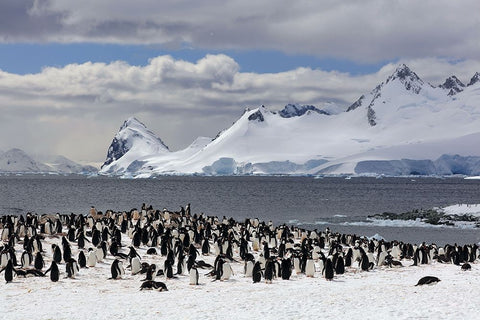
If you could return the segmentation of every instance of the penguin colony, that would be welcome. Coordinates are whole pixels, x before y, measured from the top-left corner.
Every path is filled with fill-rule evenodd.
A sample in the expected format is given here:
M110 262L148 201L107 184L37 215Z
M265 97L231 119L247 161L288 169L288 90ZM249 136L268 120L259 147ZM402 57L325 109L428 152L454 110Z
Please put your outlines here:
M180 277L189 277L189 285L195 285L208 281L228 281L234 274L231 264L242 264L243 276L252 279L252 283L289 280L293 273L310 277L322 277L329 281L347 272L367 272L375 268L394 268L435 263L448 263L458 265L461 270L469 270L480 256L478 245L446 245L440 248L434 244L414 245L397 241L370 240L351 234L332 233L328 228L322 232L284 225L275 227L272 222L265 223L256 219L246 219L242 222L230 219L191 213L190 204L178 211L156 210L143 204L142 210L94 212L87 215L77 214L39 215L28 213L24 216L5 215L0 217L0 270L7 284L16 278L44 277L53 282L75 277L80 273L98 272L97 264L109 264L110 273L104 275L105 280L117 280L129 275L136 276L139 282L136 288L140 290L168 291L167 282ZM433 276L428 276L419 280L418 285L437 283L441 280Z

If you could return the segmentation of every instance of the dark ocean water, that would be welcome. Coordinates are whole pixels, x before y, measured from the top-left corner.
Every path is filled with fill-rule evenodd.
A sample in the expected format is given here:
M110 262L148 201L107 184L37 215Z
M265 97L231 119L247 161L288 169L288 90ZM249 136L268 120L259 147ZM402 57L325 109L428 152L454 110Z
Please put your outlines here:
M0 214L23 214L27 212L44 213L79 213L86 214L92 205L102 211L109 209L122 211L140 207L144 201L157 209L179 210L181 206L191 203L192 212L243 219L247 217L256 217L266 221L272 220L276 225L283 223L299 225L305 228L322 230L328 226L331 230L369 236L378 234L389 240L395 239L417 243L423 241L441 243L480 243L480 230L472 229L425 227L398 227L373 225L366 220L367 216L388 211L398 213L415 209L436 207L462 203L480 203L480 180L466 180L459 178L387 178L379 179L366 177L347 179L341 178L285 177L168 177L132 180L101 177L24 175L20 176L0 176Z

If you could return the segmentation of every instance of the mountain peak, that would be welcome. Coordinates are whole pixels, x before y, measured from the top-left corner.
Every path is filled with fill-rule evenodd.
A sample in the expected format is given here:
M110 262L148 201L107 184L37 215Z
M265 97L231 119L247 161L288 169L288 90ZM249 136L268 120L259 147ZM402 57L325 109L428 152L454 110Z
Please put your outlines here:
M134 149L137 155L146 154L151 154L159 152L168 152L169 150L167 146L163 142L163 141L150 131L147 128L144 124L134 117L129 117L123 124L118 132L114 137L107 153L107 157L101 168L108 166L121 158L131 150Z
M287 104L279 113L279 115L283 118L288 118L301 116L309 112L315 112L321 114L329 115L329 113L323 110L321 110L312 105L303 105Z
M439 87L443 89L450 90L448 94L450 96L462 91L465 86L455 75L451 75L453 76L448 77L443 84L439 86Z
M401 63L396 69L394 73L389 77L387 79L385 83L387 84L396 80L400 81L405 87L409 91L411 91L417 94L420 92L424 83L417 74L410 69L407 65Z
M126 120L125 120L123 124L120 128L120 131L127 128L128 127L141 127L146 128L146 126L136 118L135 117L131 117Z
M480 73L478 72L476 72L474 76L471 79L467 86L470 86L480 81Z

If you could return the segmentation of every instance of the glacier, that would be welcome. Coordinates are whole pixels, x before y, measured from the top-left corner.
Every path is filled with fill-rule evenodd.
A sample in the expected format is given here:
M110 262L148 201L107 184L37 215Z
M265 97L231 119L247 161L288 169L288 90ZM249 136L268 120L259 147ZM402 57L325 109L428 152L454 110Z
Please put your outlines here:
M480 176L480 73L476 73L466 86L454 76L447 78L444 83L436 87L424 81L406 65L399 65L391 76L349 106L342 108L330 105L320 108L310 105L287 104L281 111L272 111L263 106L253 109L246 108L243 114L230 128L221 131L215 138L199 137L188 147L179 151L170 151L163 141L133 117L125 121L109 147L106 160L99 173L105 175L140 178L162 175L390 175L394 176L413 175L457 175Z

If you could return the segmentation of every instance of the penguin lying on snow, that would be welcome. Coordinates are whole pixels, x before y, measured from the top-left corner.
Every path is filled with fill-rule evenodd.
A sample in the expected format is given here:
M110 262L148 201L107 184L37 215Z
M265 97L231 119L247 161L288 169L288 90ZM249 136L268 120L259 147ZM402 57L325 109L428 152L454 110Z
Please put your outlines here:
M153 281L154 280L151 280L143 282L140 288L140 290L142 290L146 289L151 290L155 289L161 291L168 291L167 287L166 287L165 283L161 282Z
M423 285L428 284L435 284L442 280L439 279L439 278L432 276L426 276L422 278L421 278L415 286Z

